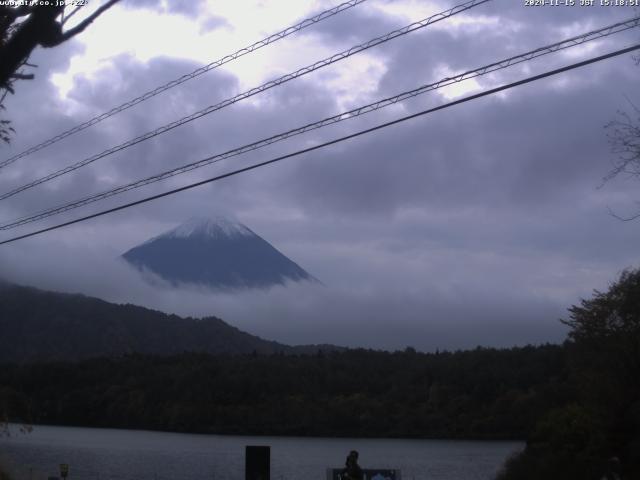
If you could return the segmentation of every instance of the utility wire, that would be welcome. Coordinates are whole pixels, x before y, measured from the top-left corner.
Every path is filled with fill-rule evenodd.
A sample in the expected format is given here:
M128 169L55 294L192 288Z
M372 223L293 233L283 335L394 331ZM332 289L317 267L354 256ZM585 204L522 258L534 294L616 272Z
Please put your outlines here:
M378 110L439 88L493 72L561 50L579 45L636 27L640 25L640 17L636 17L552 44L475 69L422 86L333 116L215 155L139 180L105 191L16 219L0 225L0 230L7 230L30 223L77 208L196 169L270 145L304 133L347 120Z
M180 77L158 87L107 111L28 149L5 160L0 163L0 169L13 163L20 159L54 144L63 139L101 122L106 119L130 108L168 90L210 71L270 44L278 41L290 35L362 3L368 0L350 0L298 23L239 50L223 57Z
M640 49L640 43L629 47L533 76L457 100L385 123L345 136L252 165L168 191L79 218L8 239L0 242L0 245L6 244L102 216L155 200L197 187L217 181L278 162L367 134L428 114L522 85L611 58Z
M493 0L471 0L447 10L378 37L293 72L266 83L187 116L97 154L0 195L0 200L4 200L24 191L78 169L107 156L167 132L173 129L245 99L334 63L371 48L430 25L477 6Z

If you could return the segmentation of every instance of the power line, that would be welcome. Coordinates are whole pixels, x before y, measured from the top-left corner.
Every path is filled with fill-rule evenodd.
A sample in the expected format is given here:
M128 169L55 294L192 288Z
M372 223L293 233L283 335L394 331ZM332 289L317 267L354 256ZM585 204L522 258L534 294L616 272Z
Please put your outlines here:
M455 15L493 0L471 0L457 6L373 39L293 72L275 79L211 106L175 121L90 157L0 195L0 200L4 200L24 191L76 170L100 159L142 142L163 134L173 129L245 99L339 61L366 50Z
M90 119L74 127L5 160L0 163L0 169L13 163L20 159L54 144L63 139L101 122L106 119L130 108L155 96L190 80L270 44L278 41L290 35L367 1L368 0L350 0L291 26L250 45L225 56L176 79L170 81L158 87Z
M77 208L190 171L276 143L301 134L363 115L378 110L436 89L503 69L545 55L624 31L640 25L640 17L636 17L614 24L515 56L472 70L383 99L282 133L218 154L139 180L99 193L95 194L42 211L25 216L0 225L0 230L7 230L30 223Z
M555 75L640 49L640 43L629 47L533 76L457 100L385 123L345 136L268 160L181 187L89 215L2 241L0 241L0 245L6 244L102 216L155 200L187 190L275 163L351 139L397 124L425 115L502 91Z

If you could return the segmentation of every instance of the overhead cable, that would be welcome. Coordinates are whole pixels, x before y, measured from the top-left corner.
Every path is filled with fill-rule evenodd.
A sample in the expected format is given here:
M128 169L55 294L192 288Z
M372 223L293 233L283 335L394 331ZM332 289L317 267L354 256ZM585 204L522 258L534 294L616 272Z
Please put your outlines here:
M0 230L7 230L43 219L71 210L184 173L282 141L301 134L363 115L431 91L496 71L552 53L630 29L640 25L640 16L599 29L514 56L425 85L324 119L218 154L139 180L105 191L16 219L0 225Z
M270 44L278 41L290 35L362 3L368 0L350 0L286 28L246 47L240 49L178 78L170 81L160 86L90 119L5 160L0 163L0 168L10 165L20 159L54 144L63 139L101 122L106 119L130 108L168 90L210 71Z
M217 181L275 163L352 139L364 135L422 116L522 85L537 81L555 75L640 49L640 43L632 46L540 74L472 95L406 116L329 141L268 160L187 185L168 191L72 220L25 234L1 241L0 245L6 244L41 234L129 208Z
M457 6L373 39L293 72L275 79L211 106L151 131L59 170L0 195L0 200L4 200L24 191L76 170L107 156L165 133L173 129L222 109L240 101L297 78L366 50L450 17L493 0L471 0Z

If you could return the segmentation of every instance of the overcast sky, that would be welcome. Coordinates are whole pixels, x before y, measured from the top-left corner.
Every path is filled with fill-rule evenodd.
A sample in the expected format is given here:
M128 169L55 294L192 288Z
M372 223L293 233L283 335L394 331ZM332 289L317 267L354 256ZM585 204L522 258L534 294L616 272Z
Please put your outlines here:
M60 291L79 292L117 302L129 302L183 315L215 315L248 332L287 343L329 343L391 349L413 346L425 350L517 345L561 341L566 333L559 321L568 307L613 281L625 267L639 267L640 221L620 222L608 212L630 215L638 208L640 182L622 177L601 185L614 160L603 126L639 99L640 68L628 54L451 108L271 166L64 229L0 247L1 275L12 281ZM575 6L525 6L524 0L496 0L275 88L50 182L0 202L2 222L215 154L385 97L640 14L631 7ZM123 0L80 36L58 48L34 53L36 80L20 82L5 106L16 130L12 145L0 148L2 160L132 98L340 2L279 0L189 1ZM377 36L456 5L456 1L369 0L356 7L171 90L0 171L0 191L6 191L241 92ZM230 294L149 286L117 257L129 248L192 217L222 213L234 216L324 283ZM640 42L638 28L424 95L397 105L41 222L1 234L3 239L188 183L350 133L505 83Z

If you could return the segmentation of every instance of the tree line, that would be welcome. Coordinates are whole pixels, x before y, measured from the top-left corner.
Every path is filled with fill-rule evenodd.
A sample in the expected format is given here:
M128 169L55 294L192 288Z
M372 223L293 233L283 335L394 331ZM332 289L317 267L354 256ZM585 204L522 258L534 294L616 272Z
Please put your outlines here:
M46 424L151 429L185 432L247 434L382 437L481 438L485 439L524 438L542 412L565 403L573 395L566 381L566 350L563 346L545 345L500 350L483 348L467 351L424 354L410 349L394 353L366 350L318 352L314 355L215 355L188 353L167 357L135 354L117 358L101 358L72 363L7 364L0 368L0 400L16 420Z
M409 348L401 352L385 352L359 349L324 351L304 355L277 353L229 354L185 353L169 356L141 354L87 359L77 362L55 362L0 365L0 412L8 412L10 420L31 423L143 429L206 433L420 438L526 439L525 450L508 461L499 480L575 479L588 480L640 478L640 270L625 271L607 292L598 292L569 309L569 338L561 345L542 345L507 349L479 348L467 351L422 353Z

